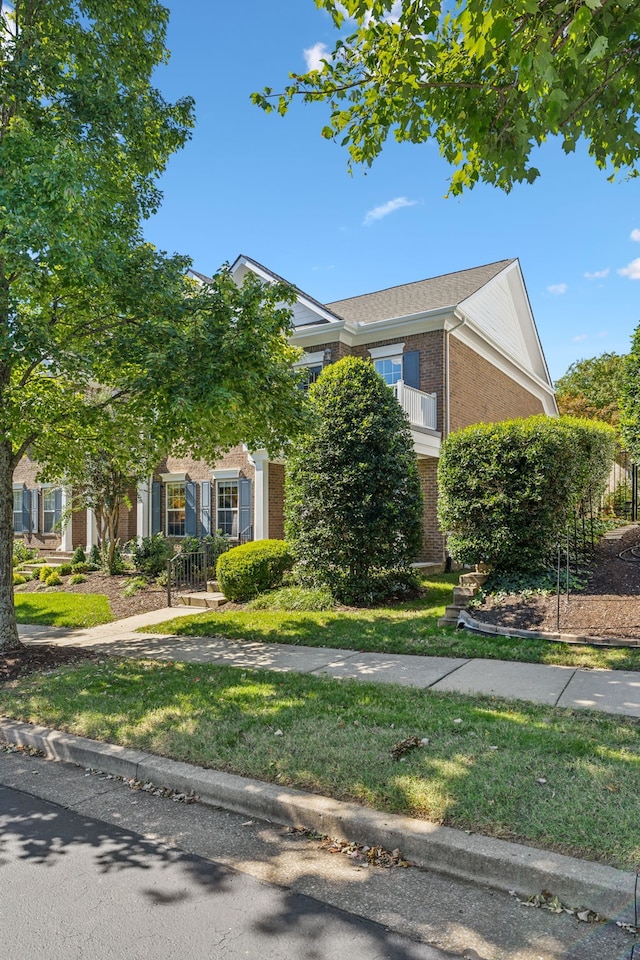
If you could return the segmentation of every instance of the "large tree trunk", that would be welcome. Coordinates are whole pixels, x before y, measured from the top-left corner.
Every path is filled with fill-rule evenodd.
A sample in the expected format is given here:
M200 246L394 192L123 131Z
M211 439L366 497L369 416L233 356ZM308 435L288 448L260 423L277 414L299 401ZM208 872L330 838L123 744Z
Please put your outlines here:
M6 651L23 647L18 637L13 595L13 457L11 444L7 439L0 441L0 651Z

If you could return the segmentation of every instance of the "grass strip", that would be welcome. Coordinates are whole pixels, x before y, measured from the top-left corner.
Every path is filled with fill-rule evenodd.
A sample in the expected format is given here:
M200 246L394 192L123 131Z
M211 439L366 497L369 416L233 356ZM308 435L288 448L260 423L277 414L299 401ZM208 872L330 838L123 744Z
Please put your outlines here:
M59 591L48 593L15 593L15 605L17 621L21 624L32 624L71 628L91 627L114 621L107 596L102 594L67 593Z
M640 822L636 811L640 790L640 742L637 721L502 700L418 691L401 687L209 665L109 659L21 679L0 689L0 713L19 719L205 766L292 786L492 836L519 841L631 869L640 865ZM393 747L408 737L429 738L426 746L409 750L402 759L392 759Z
M220 636L235 640L272 642L373 652L469 658L483 658L590 668L604 668L622 670L640 670L640 649L608 648L504 637L492 637L449 628L438 628L437 621L452 598L452 590L458 579L458 574L444 574L425 579L426 596L421 600L369 609L328 612L291 612L256 610L221 610L195 616L176 618L154 626L154 632L182 636Z

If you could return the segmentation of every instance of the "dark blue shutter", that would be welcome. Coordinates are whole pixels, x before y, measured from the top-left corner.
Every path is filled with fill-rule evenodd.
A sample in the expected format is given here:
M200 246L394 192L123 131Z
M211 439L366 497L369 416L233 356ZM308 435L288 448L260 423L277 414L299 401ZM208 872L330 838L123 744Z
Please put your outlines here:
M195 481L185 481L185 530L186 536L195 537L197 533L196 494L197 487Z
M61 488L55 489L55 503L54 526L54 530L59 533L59 526L62 514L62 494L63 492Z
M27 533L31 533L31 494L29 489L23 489L22 496L22 532Z
M31 514L30 531L37 533L39 532L39 493L38 489L33 489L31 492Z
M201 486L201 536L206 536L211 534L211 481L202 481Z
M152 485L151 527L152 535L160 534L162 530L161 511L161 483L155 480Z
M239 484L239 528L238 535L242 541L253 540L252 519L252 480L247 478L240 478L238 482Z
M420 388L420 365L419 363L420 355L419 351L412 351L403 354L403 380L405 385L418 389Z

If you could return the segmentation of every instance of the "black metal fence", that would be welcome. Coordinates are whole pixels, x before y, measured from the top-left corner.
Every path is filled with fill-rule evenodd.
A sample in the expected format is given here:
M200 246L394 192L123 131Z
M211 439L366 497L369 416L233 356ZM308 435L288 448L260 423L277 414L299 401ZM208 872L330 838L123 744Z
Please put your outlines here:
M230 547L221 537L212 542L205 542L195 551L183 551L177 554L167 562L167 596L168 606L172 607L172 599L177 593L185 591L194 592L206 591L208 582L215 579L215 570L218 557Z

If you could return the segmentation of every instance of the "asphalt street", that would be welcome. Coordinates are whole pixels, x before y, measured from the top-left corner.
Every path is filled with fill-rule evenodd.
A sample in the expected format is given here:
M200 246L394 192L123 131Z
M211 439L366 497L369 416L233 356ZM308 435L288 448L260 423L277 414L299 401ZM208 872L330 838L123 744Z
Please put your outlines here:
M0 786L2 909L4 918L0 948L1 960L95 960L119 958L166 960L178 958L228 960L250 957L268 960L334 960L384 960L440 960L444 954L390 932L382 926L285 889L262 882L210 860L190 855L89 817L82 816L21 791Z
M579 924L575 917L534 910L495 890L418 869L384 869L328 851L319 840L267 822L195 803L187 804L132 788L117 778L72 765L0 750L0 960L118 960L126 958L235 960L241 958L296 960L446 960L628 960L634 939L613 924Z

